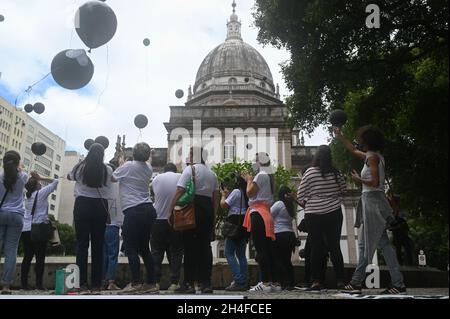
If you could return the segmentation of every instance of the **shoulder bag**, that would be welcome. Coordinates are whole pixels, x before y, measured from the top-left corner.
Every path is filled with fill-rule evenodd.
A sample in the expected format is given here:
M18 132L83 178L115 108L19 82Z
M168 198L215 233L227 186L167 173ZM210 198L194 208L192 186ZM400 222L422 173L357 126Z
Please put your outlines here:
M236 224L230 221L229 217L224 221L221 229L221 233L224 238L227 238L235 240L241 239L243 236L243 231L242 222L243 224L242 215L243 217L242 210L242 198L243 200L242 189L241 192L239 216L239 224Z
M195 169L193 165L191 167L192 172L192 176L191 180L186 187L185 195L188 191L188 186L191 185L189 189L193 192L188 196L189 201L183 205L180 205L180 201L177 202L177 206L174 207L173 216L172 214L173 219L172 223L174 230L179 231L191 230L196 228L195 211L194 203L195 191Z

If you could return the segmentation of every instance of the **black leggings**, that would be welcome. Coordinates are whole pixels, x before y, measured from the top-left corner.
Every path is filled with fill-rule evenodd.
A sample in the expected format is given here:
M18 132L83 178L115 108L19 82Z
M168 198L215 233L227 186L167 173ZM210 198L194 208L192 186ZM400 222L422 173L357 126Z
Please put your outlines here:
M21 267L21 282L22 288L28 288L28 276L31 265L32 260L35 255L36 257L35 269L36 277L36 288L40 289L43 288L43 276L45 264L45 256L47 244L47 241L35 242L31 240L31 231L26 231L21 234L21 239L23 243L24 251L24 256Z
M272 244L274 244L274 250L276 259L278 260L276 273L280 280L281 285L284 287L292 287L295 285L294 274L294 269L291 260L292 253L295 247L296 241L296 237L294 232L282 232L276 234L276 241Z
M251 215L251 236L257 255L257 261L259 266L260 272L260 277L263 282L279 282L279 278L278 278L276 273L277 269L277 260L273 251L274 245L271 238L267 237L266 234L264 220L258 212L252 212Z
M341 207L333 212L319 215L317 214L306 214L305 218L311 239L311 257L312 277L313 281L323 283L323 272L324 255L327 249L329 250L331 259L336 275L337 282L338 281L344 282L344 265L342 253L340 247L341 232L343 220L343 216Z

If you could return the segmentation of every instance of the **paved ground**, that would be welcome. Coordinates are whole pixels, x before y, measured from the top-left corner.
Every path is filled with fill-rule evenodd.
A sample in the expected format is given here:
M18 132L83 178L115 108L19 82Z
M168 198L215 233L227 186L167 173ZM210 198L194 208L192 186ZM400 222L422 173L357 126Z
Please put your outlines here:
M335 290L319 293L310 293L299 291L284 291L276 293L263 293L253 294L246 292L238 295L217 290L211 295L177 295L163 291L158 295L148 295L144 296L140 295L132 296L125 296L103 292L101 296L84 296L87 298L108 298L108 297L120 299L131 298L144 298L148 299L157 298L159 299L164 298L188 299L192 298L240 298L245 297L249 299L347 299L352 297L350 296L344 296ZM408 296L414 296L417 298L448 298L449 294L449 288L415 289L408 289ZM44 293L37 291L20 291L14 291L14 294L10 296L6 296L0 295L0 299L5 298L34 298L55 298L53 290ZM380 293L383 290L365 290L364 294L374 296ZM69 298L73 296L65 296L65 298Z

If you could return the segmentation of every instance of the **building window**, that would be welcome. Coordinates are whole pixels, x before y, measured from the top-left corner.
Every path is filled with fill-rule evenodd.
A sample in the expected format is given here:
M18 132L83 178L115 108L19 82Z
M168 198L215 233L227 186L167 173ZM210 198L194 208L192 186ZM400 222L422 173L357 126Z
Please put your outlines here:
M50 206L50 210L53 211L55 210L55 205L51 204Z
M58 172L60 170L60 166L57 164L55 164L55 168Z
M39 138L43 140L46 144L53 146L54 145L54 141L52 139L45 135L41 132L39 132L38 135Z
M265 82L261 82L260 85L263 89L264 88L266 87L266 83Z
M35 169L38 173L48 177L50 176L51 172L40 165L39 164L35 164Z
M233 77L231 78L230 78L228 82L230 83L228 84L236 84L237 83L237 79Z
M51 197L52 200L56 200L56 195L54 194L52 194Z
M61 156L60 155L56 155L56 159L57 161L61 161Z
M225 162L232 161L234 161L233 160L235 156L235 148L233 143L228 141L229 142L225 142L224 147L224 158Z
M41 163L50 168L52 167L52 162L46 158L42 157L43 156L38 156L36 159L37 162Z

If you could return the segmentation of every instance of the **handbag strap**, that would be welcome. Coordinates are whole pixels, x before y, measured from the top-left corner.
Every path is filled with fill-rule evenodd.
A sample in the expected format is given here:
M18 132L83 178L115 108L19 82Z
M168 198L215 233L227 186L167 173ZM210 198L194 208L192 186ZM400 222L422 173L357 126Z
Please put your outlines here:
M4 195L2 199L0 204L0 208L3 206L4 202L9 191L10 190L6 190Z
M37 204L37 200L39 191L36 192L38 193L36 193L32 208L31 213L32 218L33 218L36 208Z
M194 164L192 166L191 164L191 169L192 181L195 189L196 184L195 181L195 166L193 166L196 164Z
M107 224L110 224L111 222L110 211L109 206L109 202L107 206L105 206L104 202L104 198L102 196L100 191L98 187L96 188L101 200L102 205L105 210L107 213Z

